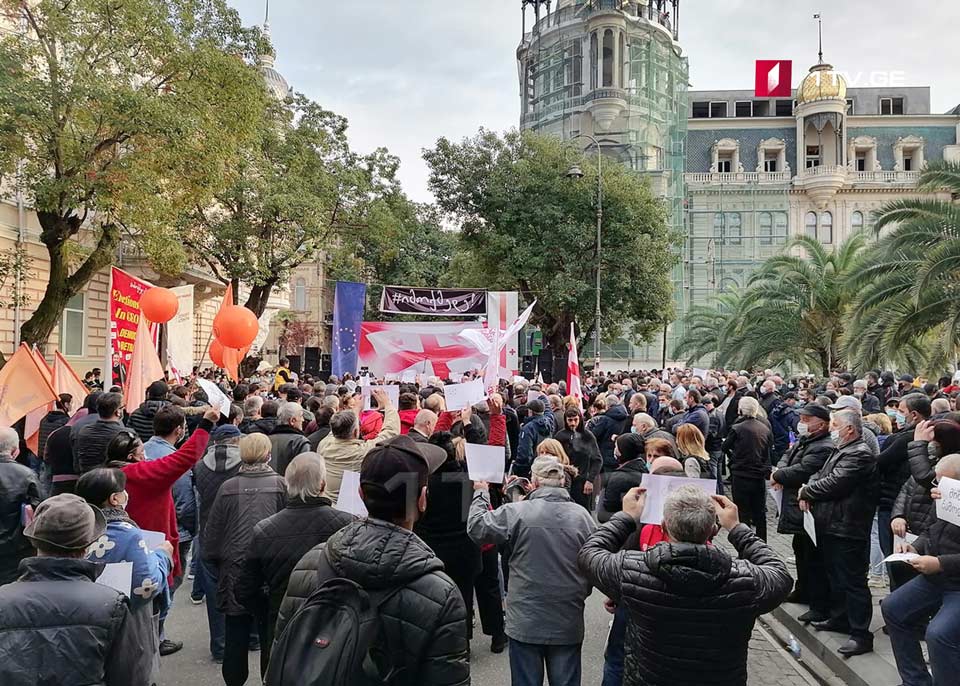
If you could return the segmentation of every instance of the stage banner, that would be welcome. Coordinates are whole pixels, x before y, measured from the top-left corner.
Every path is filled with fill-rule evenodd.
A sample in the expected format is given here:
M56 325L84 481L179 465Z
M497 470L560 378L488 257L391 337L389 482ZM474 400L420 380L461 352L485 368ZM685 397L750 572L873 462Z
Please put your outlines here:
M110 329L110 339L108 347L109 358L107 369L112 371L112 375L104 375L109 381L105 386L121 385L125 382L134 347L140 315L140 299L142 294L153 285L120 269L113 267L111 271L110 288L108 302ZM156 345L156 327L152 327Z
M479 322L410 323L406 322L362 322L359 350L360 367L366 367L377 377L393 376L402 377L404 372L447 379L453 374L461 374L481 368L486 362L486 356L473 345L461 338L458 334L465 329L482 328Z
M519 311L518 292L487 292L487 310L488 328L498 328L502 332L506 332L511 325L517 320ZM519 333L515 332L507 339L500 356L500 366L503 371L509 373L506 378L519 373L520 369L518 352L519 348Z
M486 314L485 291L474 289L443 289L394 286L384 286L379 310L384 313L401 314L415 314L446 317L479 316Z
M192 284L170 288L178 299L179 307L177 315L166 324L167 367L172 377L183 383L191 374L194 363L193 351L194 335L194 288Z

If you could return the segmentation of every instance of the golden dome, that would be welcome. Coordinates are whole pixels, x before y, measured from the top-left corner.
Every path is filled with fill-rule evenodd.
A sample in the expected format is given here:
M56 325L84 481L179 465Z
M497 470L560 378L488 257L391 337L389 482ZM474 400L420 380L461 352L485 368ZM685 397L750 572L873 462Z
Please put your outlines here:
M847 88L846 80L838 73L834 71L832 65L821 63L811 68L810 73L805 77L797 91L797 104L830 99L845 101Z

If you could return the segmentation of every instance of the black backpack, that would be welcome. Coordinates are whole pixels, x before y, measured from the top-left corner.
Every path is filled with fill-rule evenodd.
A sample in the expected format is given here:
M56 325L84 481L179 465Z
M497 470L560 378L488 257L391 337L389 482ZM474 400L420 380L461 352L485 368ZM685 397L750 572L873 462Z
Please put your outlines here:
M404 586L380 592L368 592L350 579L334 578L321 584L308 598L287 624L273 646L264 683L269 686L364 686L395 683L402 670L394 670L385 680L379 676L368 653L380 630L379 611L384 602L401 590ZM326 561L321 552L321 570Z

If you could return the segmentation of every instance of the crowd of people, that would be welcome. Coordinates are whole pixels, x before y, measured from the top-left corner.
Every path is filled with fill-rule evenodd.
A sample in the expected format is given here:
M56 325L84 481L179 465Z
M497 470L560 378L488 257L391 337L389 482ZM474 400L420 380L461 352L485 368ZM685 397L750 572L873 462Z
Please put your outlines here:
M0 429L0 634L5 642L0 684L158 684L161 658L183 648L165 629L174 597L188 581L192 603L206 605L210 653L228 686L247 683L249 651L259 650L261 675L269 686L300 683L468 684L474 625L488 637L492 653L508 652L514 685L576 685L747 684L747 645L757 617L788 601L809 606L799 620L848 637L838 651L848 657L873 650L871 586L890 585L881 610L904 686L943 686L960 671L960 527L937 517L940 478L960 479L960 382L948 376L933 385L885 372L785 379L776 373L675 370L596 374L583 380L584 398L568 396L565 383L505 382L480 405L448 412L442 379L431 377L400 385L396 407L375 379L297 377L283 362L272 374L221 386L234 403L216 410L201 387L154 382L139 407L127 415L123 395L89 372L86 398L62 396L41 424L37 452L26 447L22 427ZM602 675L583 676L584 608L595 588L612 616ZM713 497L690 482L670 491L659 524L643 521L646 474L709 481ZM502 449L506 476L502 485L471 480L466 456L470 443ZM797 579L767 543L768 505L776 500L776 532L792 536ZM133 565L127 594L94 582L110 562ZM366 517L338 504L360 498ZM908 562L883 563L894 552L911 554Z

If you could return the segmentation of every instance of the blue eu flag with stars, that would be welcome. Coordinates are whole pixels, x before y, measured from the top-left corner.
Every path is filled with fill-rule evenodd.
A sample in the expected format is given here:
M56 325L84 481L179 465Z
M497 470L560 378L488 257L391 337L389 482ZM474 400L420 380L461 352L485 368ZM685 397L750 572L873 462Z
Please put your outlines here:
M332 357L332 375L341 376L346 373L356 374L359 369L358 359L361 330L366 294L366 285L362 283L346 282L337 281L336 285L333 324Z

